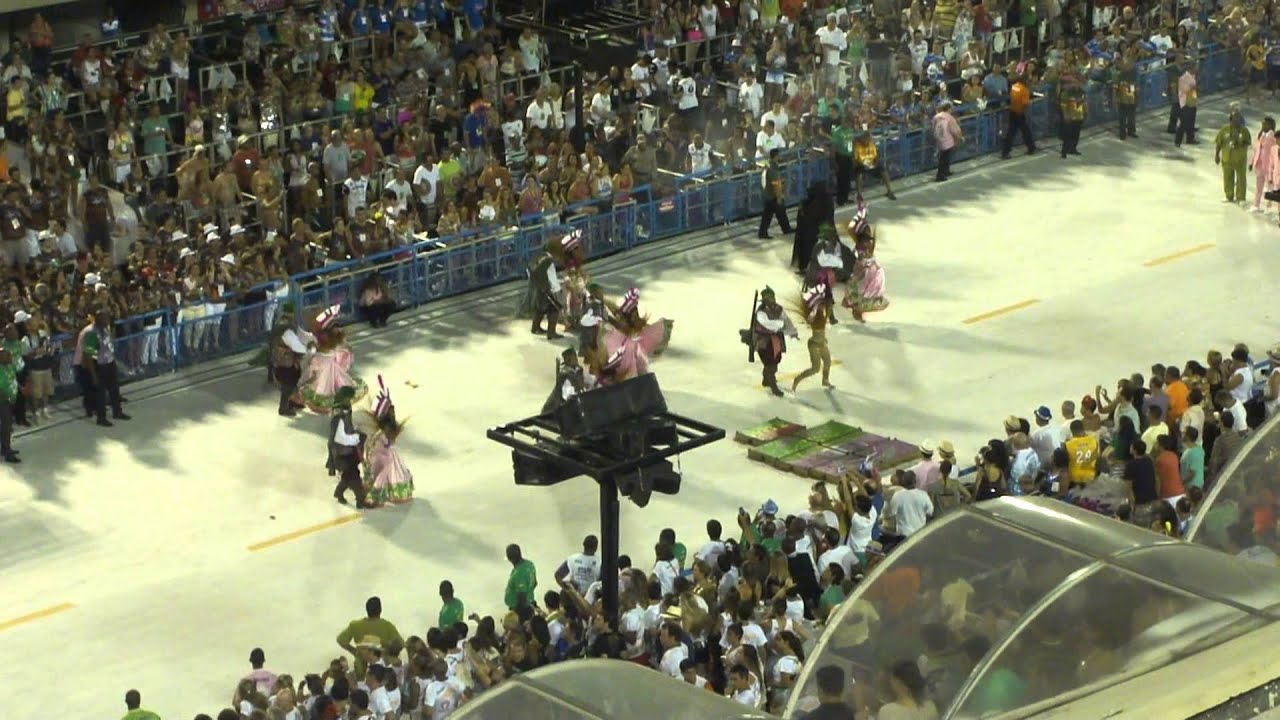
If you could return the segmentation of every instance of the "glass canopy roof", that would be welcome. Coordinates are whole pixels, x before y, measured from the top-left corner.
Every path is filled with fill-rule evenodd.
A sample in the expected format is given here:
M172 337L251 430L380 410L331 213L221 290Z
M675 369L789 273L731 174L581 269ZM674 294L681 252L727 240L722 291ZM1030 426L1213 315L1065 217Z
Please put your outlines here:
M1275 508L1280 492L1280 416L1269 420L1256 430L1210 488L1201 509L1186 535L1190 541L1235 555L1273 564L1280 549L1277 532Z
M886 676L897 663L913 662L925 678L925 694L944 718L975 718L1042 711L1164 665L1280 619L1280 571L1161 536L1049 498L1001 498L961 509L930 525L877 566L836 613L805 665L785 716L799 718L816 703L815 671L834 664L851 677L850 700L857 694L875 710L894 699Z
M773 716L751 709L648 668L628 662L613 660L580 660L549 665L526 673L518 674L464 706L452 717L461 720L649 720L656 718L675 720L767 720Z

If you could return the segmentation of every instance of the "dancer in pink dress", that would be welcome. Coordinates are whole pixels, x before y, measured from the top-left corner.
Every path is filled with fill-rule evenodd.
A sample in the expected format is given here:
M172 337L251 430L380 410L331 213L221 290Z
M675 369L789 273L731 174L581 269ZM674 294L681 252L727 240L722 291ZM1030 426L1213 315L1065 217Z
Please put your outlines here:
M849 279L843 305L851 310L856 321L865 323L864 313L882 310L890 304L884 294L885 286L884 270L875 258L876 228L867 221L866 205L860 207L853 221L849 223L848 232L858 258Z
M604 355L612 361L617 353L622 352L617 361L617 379L624 379L649 372L649 363L651 358L660 354L668 344L674 322L663 318L650 323L647 316L640 315L638 308L639 289L631 288L624 296L621 303L613 310L613 316L610 320L611 326L606 332L604 338Z
M301 402L314 413L329 415L333 408L333 398L339 388L352 387L356 393L352 402L357 402L367 394L368 388L364 381L350 373L353 357L338 320L341 310L341 305L335 305L319 312L312 323L312 333L315 338L315 352L309 356L305 372L299 384L299 394Z
M1275 133L1275 119L1267 116L1263 121L1261 128L1254 140L1250 155L1249 164L1255 175L1255 192L1253 212L1264 213L1262 202L1265 191L1278 188L1274 181L1276 176L1280 174L1280 168L1276 168L1277 144Z
M387 503L400 504L410 502L413 498L413 476L396 450L395 444L403 428L403 423L397 421L394 406L388 391L380 375L378 376L379 391L372 415L376 430L365 442L365 463L370 481L369 499L373 505L380 506Z

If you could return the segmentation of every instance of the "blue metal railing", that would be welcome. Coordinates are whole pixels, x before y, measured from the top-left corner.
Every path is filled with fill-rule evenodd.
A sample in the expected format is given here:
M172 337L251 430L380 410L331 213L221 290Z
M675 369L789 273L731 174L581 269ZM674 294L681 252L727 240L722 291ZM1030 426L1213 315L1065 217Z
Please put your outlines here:
M344 322L354 318L358 289L371 272L382 272L401 307L411 307L523 277L526 267L544 245L549 232L563 232L561 226L545 224L543 216L533 216L510 228L490 229L394 249L361 259L333 264L289 278L288 296L298 308L341 304ZM676 178L668 185L634 188L626 201L595 213L575 216L563 224L582 230L588 259L595 259L669 237L736 221L759 213L762 208L760 168ZM160 324L120 338L118 354L130 378L149 377L238 352L264 343L281 298L272 296L268 301L194 319L167 311ZM877 139L885 165L895 177L930 171L937 166L932 133L918 127ZM830 158L820 147L789 151L782 166L788 205L799 204L811 183L826 183L831 175ZM957 161L999 151L1004 110L990 110L959 118L967 140L958 150ZM1204 56L1199 65L1199 85L1202 95L1228 89L1239 84L1241 60L1238 50L1216 50ZM1149 67L1138 75L1138 110L1168 107L1166 70ZM1111 86L1091 79L1086 86L1089 125L1112 123L1116 118ZM1034 135L1042 138L1057 131L1057 115L1048 99L1036 99L1030 109ZM56 378L60 386L73 386L70 339L66 342ZM122 322L135 325L141 317Z

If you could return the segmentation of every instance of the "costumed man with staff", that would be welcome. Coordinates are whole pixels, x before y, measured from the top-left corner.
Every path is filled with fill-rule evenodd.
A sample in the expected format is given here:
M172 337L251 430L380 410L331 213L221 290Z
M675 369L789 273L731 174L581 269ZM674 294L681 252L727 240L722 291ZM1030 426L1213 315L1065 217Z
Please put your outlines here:
M760 221L758 235L760 239L769 239L768 229L775 216L783 233L792 234L792 229L787 216L783 178L779 164L779 150L775 148L769 151L768 163L761 175L763 202L763 209Z
M550 238L547 243L544 252L534 261L529 270L529 289L527 293L528 303L532 313L531 332L536 335L545 333L547 340L554 340L563 337L556 331L562 306L561 293L564 286L557 271L565 266L562 241ZM541 328L544 320L548 323L546 329Z
M1062 115L1062 124L1060 129L1062 145L1060 154L1063 159L1070 155L1080 155L1078 145L1086 111L1084 86L1085 80L1074 67L1063 70L1059 80L1059 105Z
M280 394L278 414L287 417L297 416L296 407L301 406L294 400L302 374L302 364L307 355L315 346L315 337L310 333L295 326L294 306L290 303L281 304L279 316L271 335L269 365L271 376L279 387Z
M333 409L330 421L328 444L328 460L325 466L331 477L337 475L339 479L334 491L334 497L341 504L348 504L345 496L348 489L356 495L356 508L363 509L370 507L366 502L366 495L361 475L362 444L365 438L357 429L353 420L351 404L356 395L355 389L349 385L338 389L333 397Z
M555 386L541 410L541 414L547 414L553 412L572 397L595 387L595 378L583 368L579 361L578 354L571 347L562 351L561 358L557 362Z
M798 333L782 306L777 302L775 292L768 286L759 292L759 304L753 313L750 334L750 347L755 351L749 354L749 360L753 360L753 354L758 353L763 364L762 379L762 386L769 388L775 396L783 396L783 392L777 385L777 369L786 350L786 337L798 338Z
M792 391L796 390L801 381L818 373L822 372L822 385L827 388L835 387L829 382L829 377L832 361L825 332L828 319L832 320L830 302L830 290L821 283L802 292L799 308L805 324L809 326L811 334L807 344L811 365L793 380Z
M611 319L602 287L596 283L589 283L586 287L587 294L582 315L578 321L578 338L579 342L578 353L585 362L591 364L593 358L601 352L602 346L601 342L603 325Z

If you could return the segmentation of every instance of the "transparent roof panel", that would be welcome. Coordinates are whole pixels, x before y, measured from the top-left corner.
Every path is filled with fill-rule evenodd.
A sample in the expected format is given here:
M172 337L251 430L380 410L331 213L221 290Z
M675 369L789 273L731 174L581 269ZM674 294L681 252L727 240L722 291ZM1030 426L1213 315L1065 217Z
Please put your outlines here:
M581 660L550 665L517 676L466 705L456 717L460 720L578 720L590 718L605 720L649 720L656 718L675 720L768 720L769 716L655 671L632 663L613 660Z
M1190 592L1275 617L1280 617L1280 568L1262 566L1240 558L1226 557L1221 553L1203 546L1186 543L1168 543L1123 553L1113 558L1113 562L1142 576L1170 584Z
M1234 460L1229 463L1220 477L1213 481L1201 510L1189 530L1188 539L1193 542L1274 567L1280 550L1280 543L1277 539L1277 515L1275 509L1280 493L1280 416L1269 420L1254 432Z
M954 718L985 718L1020 709L1031 711L1042 710L1166 664L1225 641L1265 624L1268 620L1207 599L1154 584L1136 574L1101 564L1064 587L1064 592L1045 606L982 667L960 701Z
M931 674L930 693L940 711L948 707L978 661L959 651L959 639L978 636L995 645L1019 622L1021 616L1066 579L1089 564L1089 558L995 521L979 512L961 512L928 527L923 535L889 556L837 612L806 665L792 703L801 712L817 703L813 669L834 664L865 687L876 687L884 671L901 661L933 657L939 671Z
M1093 557L1105 557L1128 549L1150 545L1158 537L1149 531L1133 525L1106 521L1098 514L1052 498L1034 497L1009 497L1005 496L973 506L973 511L993 516L1005 522L1024 528L1035 534L1066 545Z

